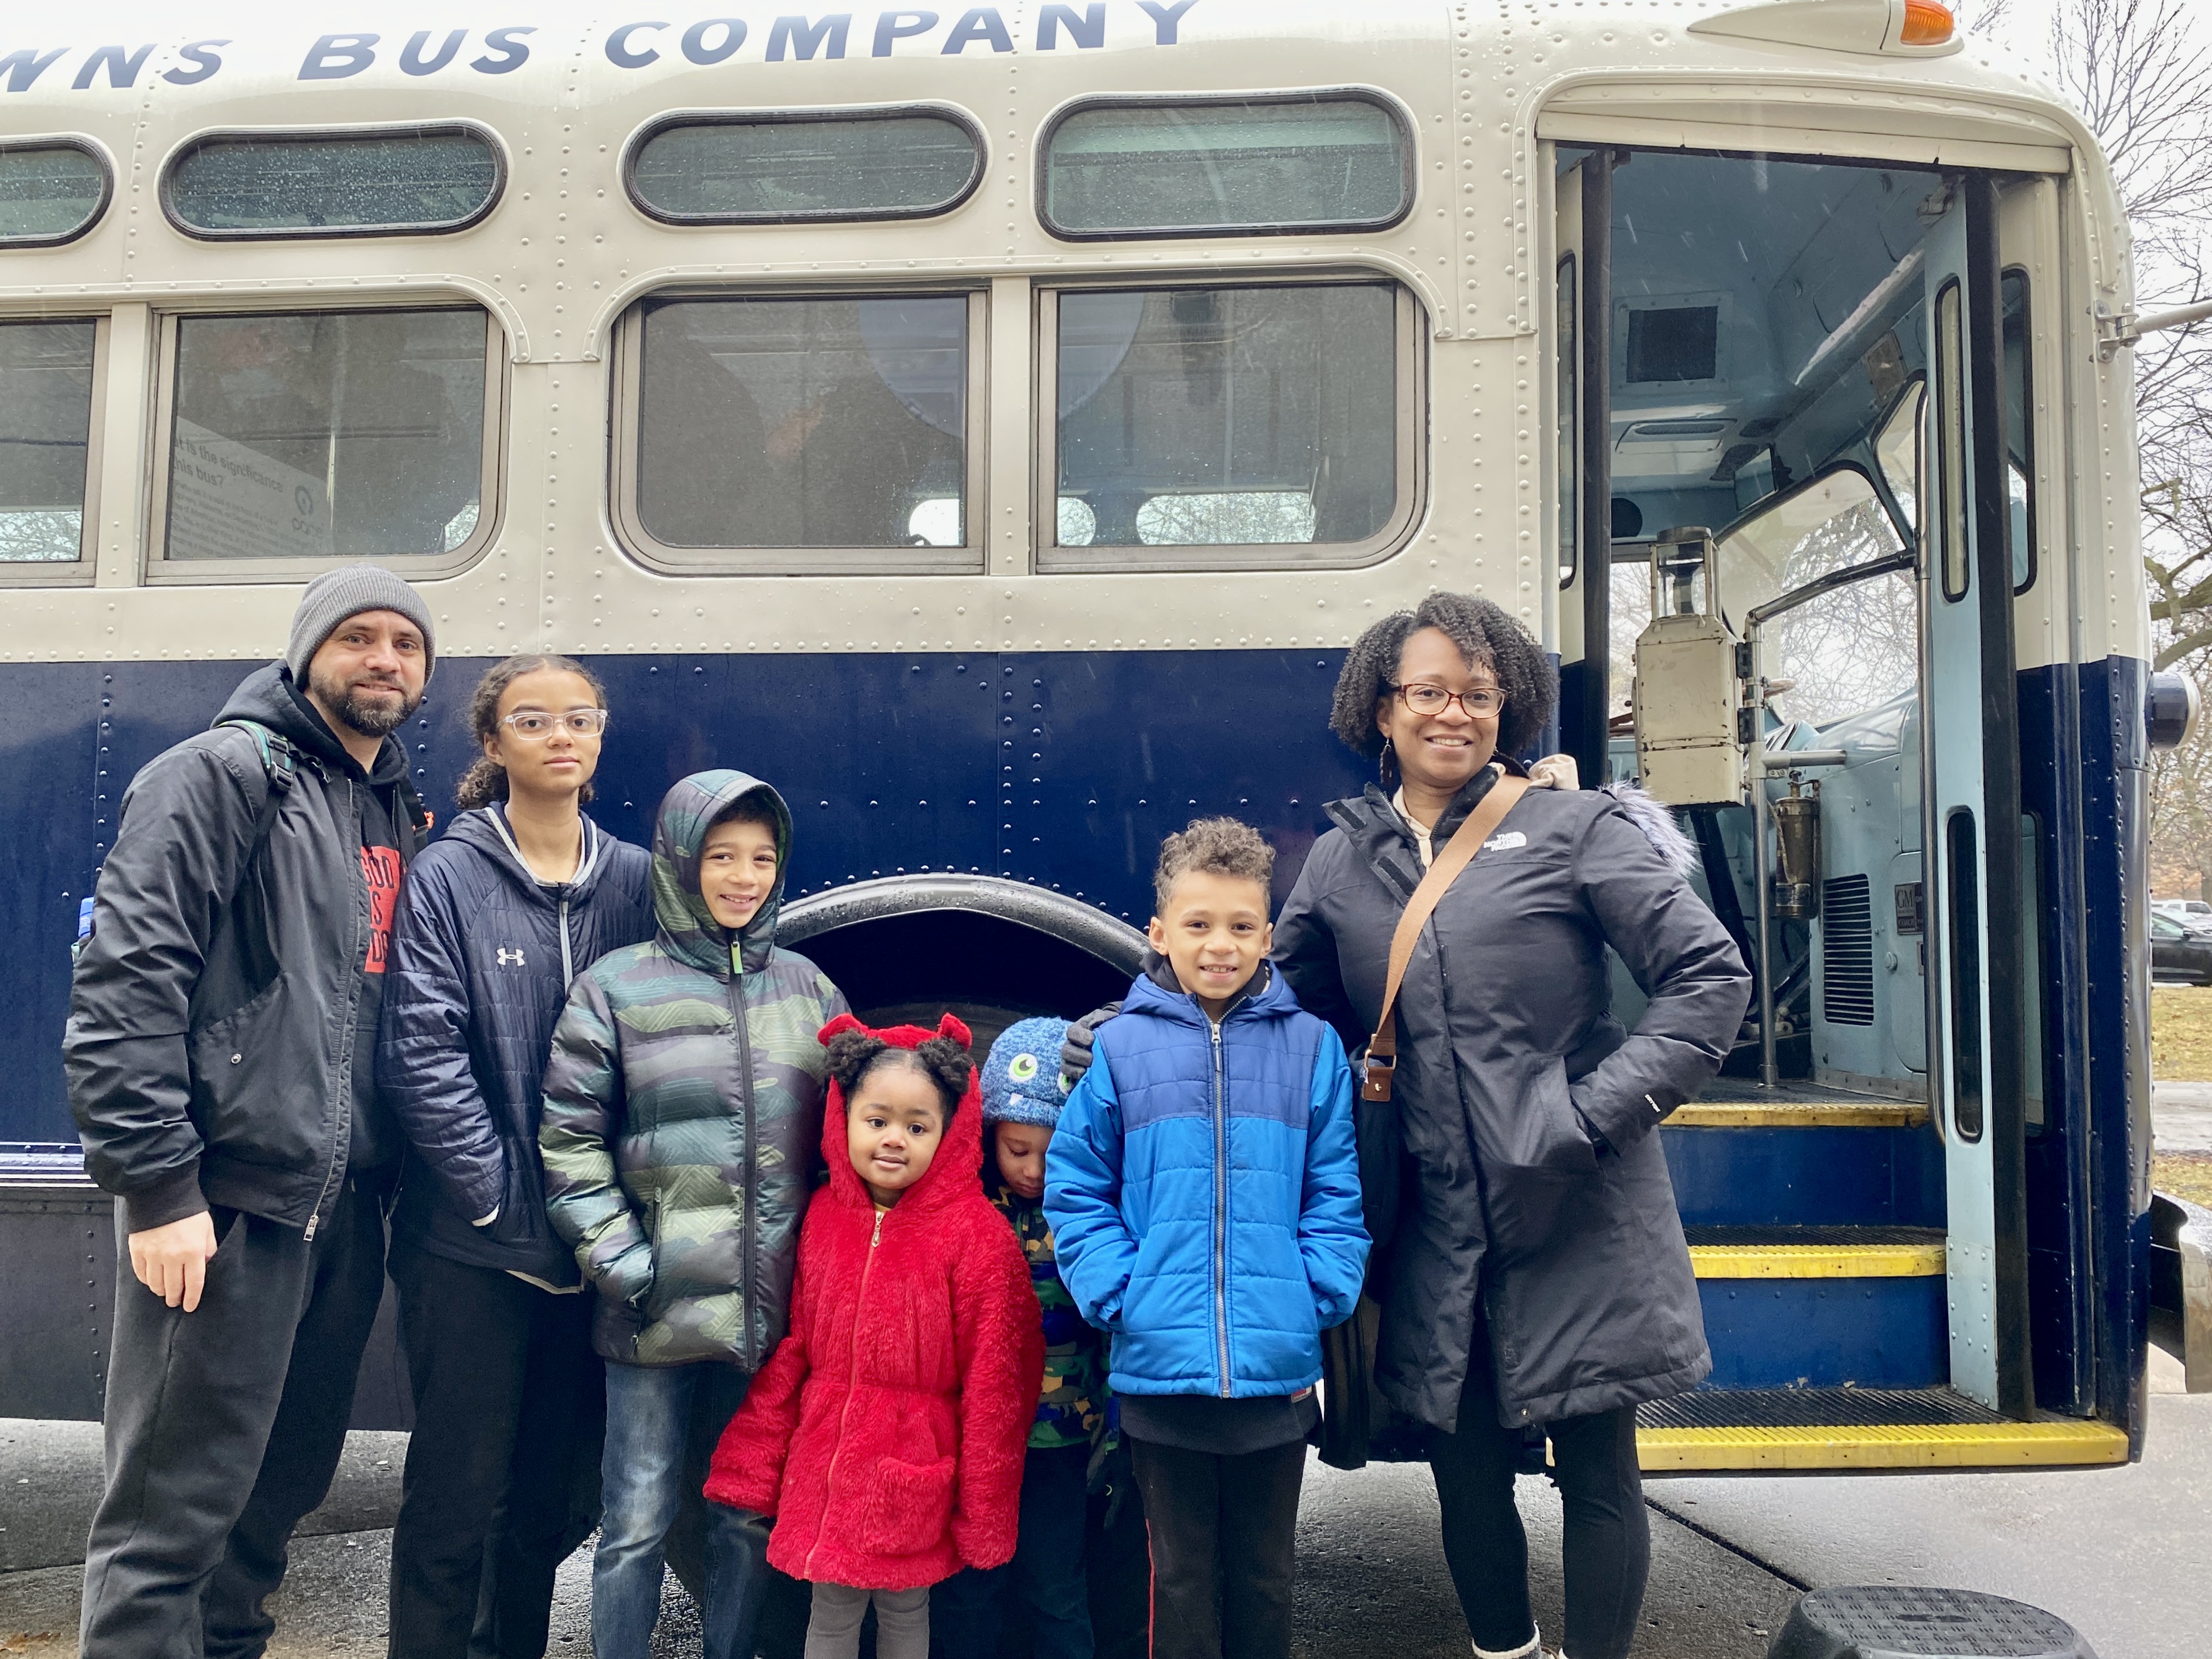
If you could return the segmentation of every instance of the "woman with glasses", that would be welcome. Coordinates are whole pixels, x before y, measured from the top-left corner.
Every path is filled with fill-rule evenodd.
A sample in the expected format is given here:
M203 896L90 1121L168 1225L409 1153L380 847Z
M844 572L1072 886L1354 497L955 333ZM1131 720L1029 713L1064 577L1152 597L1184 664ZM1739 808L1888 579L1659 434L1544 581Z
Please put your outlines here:
M1395 1071L1370 1065L1358 1122L1375 1303L1344 1330L1329 1380L1333 1417L1371 1384L1430 1461L1441 1503L1444 1550L1478 1656L1528 1659L1540 1653L1513 1484L1528 1431L1544 1431L1565 1504L1565 1659L1624 1659L1637 1626L1650 1554L1634 1442L1636 1406L1689 1390L1710 1370L1697 1291L1656 1125L1714 1073L1739 1030L1750 982L1729 935L1684 879L1690 849L1668 811L1633 787L1531 789L1521 763L1552 717L1555 677L1536 641L1497 605L1440 592L1370 627L1352 648L1335 687L1331 727L1379 771L1363 795L1327 807L1337 827L1317 841L1275 926L1275 958L1304 1006L1336 1024L1350 1048L1392 1031ZM1473 824L1481 850L1445 888L1415 937L1391 1017L1385 1017L1386 976L1400 917L1462 825L1505 807L1502 818ZM1611 1013L1606 946L1617 952L1650 1000L1632 1032ZM1332 1461L1358 1462L1367 1448L1338 1446Z
M608 720L604 687L586 667L560 655L520 655L493 666L475 689L469 715L480 755L458 787L459 816L412 866L398 903L380 1033L377 1080L410 1142L394 1215L392 1256L416 1413L392 1550L389 1650L398 1659L465 1659L472 1644L507 1659L537 1659L544 1652L556 1566L598 1523L605 1368L591 1346L592 1307L571 1253L547 1224L538 1145L542 1076L571 979L602 955L653 934L650 855L603 832L586 816Z

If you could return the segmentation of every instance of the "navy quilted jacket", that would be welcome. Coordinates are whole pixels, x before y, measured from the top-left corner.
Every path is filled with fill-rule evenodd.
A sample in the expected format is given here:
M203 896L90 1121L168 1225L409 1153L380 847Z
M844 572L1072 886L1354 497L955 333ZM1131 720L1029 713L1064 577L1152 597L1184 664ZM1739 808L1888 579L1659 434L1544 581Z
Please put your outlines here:
M585 820L586 851L575 878L563 885L540 885L512 845L498 805L464 813L412 865L399 902L380 1032L377 1079L410 1144L394 1218L395 1234L437 1255L484 1267L518 1271L562 1286L580 1281L573 1257L546 1222L538 1141L544 1070L571 979L605 953L652 937L651 857ZM489 1226L471 1224L497 1211Z
M1120 1016L1099 1028L1094 1061L1066 1102L1048 1152L1045 1212L1053 1227L1061 1278L1086 1319L1112 1333L1111 1387L1128 1394L1199 1394L1236 1398L1295 1394L1321 1376L1320 1332L1353 1312L1370 1244L1362 1220L1352 1127L1352 1080L1340 1040L1324 1022L1303 1012L1282 977L1271 973L1213 1025L1191 995L1139 977Z

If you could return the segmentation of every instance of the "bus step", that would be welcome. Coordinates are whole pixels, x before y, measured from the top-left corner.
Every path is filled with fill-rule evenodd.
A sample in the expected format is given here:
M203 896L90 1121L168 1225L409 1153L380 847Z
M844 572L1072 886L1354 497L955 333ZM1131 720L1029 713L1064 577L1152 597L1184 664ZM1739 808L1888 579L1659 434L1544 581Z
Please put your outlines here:
M1806 1227L1688 1229L1690 1251L1714 1364L1711 1387L1730 1390L1824 1389L1917 1389L1942 1385L1949 1376L1944 1236L1933 1229Z
M1774 1472L1856 1469L1989 1468L2124 1464L2129 1457L2126 1434L2104 1423L2051 1416L2024 1423L2006 1419L1947 1387L1903 1389L1817 1388L1733 1390L1709 1388L1638 1408L1639 1463L1647 1476L1730 1471Z
M1749 1226L1796 1223L1857 1225L1940 1225L1945 1218L1942 1148L1928 1127L1925 1105L1828 1091L1837 1098L1747 1100L1708 1097L1680 1108L1662 1126L1662 1143L1683 1220L1688 1225Z

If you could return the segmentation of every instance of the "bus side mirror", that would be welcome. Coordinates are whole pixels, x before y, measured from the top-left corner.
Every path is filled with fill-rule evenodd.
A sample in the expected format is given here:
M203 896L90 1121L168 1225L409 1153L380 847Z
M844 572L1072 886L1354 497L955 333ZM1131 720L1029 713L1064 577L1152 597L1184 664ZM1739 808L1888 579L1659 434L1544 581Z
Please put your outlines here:
M2193 681L2182 673L2168 671L2152 673L2146 691L2145 717L2148 744L2154 749L2174 749L2187 742L2197 729L2201 710L2200 694Z

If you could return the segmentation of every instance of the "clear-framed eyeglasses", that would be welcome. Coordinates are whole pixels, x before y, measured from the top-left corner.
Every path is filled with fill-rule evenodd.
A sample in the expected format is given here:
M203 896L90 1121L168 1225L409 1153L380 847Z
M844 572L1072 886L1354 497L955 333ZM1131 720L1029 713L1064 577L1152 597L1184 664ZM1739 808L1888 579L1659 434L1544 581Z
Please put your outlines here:
M599 708L578 708L554 714L529 710L505 716L498 724L511 730L517 738L525 741L543 741L550 738L556 727L564 727L573 737L597 737L604 732L608 722L608 711Z
M1477 719L1490 719L1500 713L1506 701L1502 690L1494 686L1477 687L1455 694L1439 685L1416 682L1392 687L1405 707L1418 717L1431 718L1442 714L1449 705L1456 701L1467 715Z

